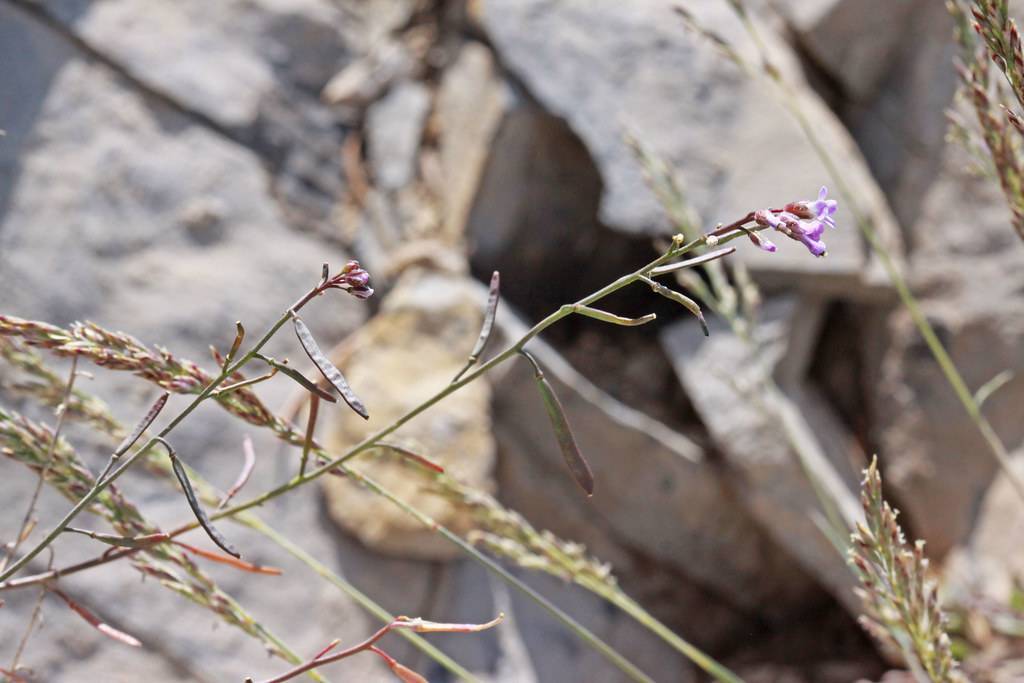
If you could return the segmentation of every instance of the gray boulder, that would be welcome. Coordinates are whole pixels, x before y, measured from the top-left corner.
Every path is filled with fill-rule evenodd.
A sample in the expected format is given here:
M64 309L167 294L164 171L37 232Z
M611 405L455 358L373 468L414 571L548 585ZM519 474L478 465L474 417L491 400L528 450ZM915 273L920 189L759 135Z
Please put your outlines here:
M547 112L564 120L585 147L601 181L598 218L603 224L630 235L664 235L672 230L660 205L645 183L641 166L623 140L623 133L630 131L648 148L678 169L680 181L705 225L733 220L749 211L814 195L822 184L833 184L794 120L765 79L747 77L706 40L689 32L668 1L654 0L625 4L538 0L487 0L476 5L476 19L493 43L500 60ZM742 256L761 277L775 285L803 284L849 296L864 295L866 251L850 222L846 229L830 233L830 258L811 259L799 244L781 244L779 253L771 255L749 248ZM794 95L823 143L835 156L847 182L886 242L898 247L899 239L894 221L851 138L827 108L803 86L794 56L774 34L766 33L775 64L797 85ZM724 36L741 36L744 30L724 3L704 3L693 9L702 25ZM745 40L736 40L737 48L756 64Z

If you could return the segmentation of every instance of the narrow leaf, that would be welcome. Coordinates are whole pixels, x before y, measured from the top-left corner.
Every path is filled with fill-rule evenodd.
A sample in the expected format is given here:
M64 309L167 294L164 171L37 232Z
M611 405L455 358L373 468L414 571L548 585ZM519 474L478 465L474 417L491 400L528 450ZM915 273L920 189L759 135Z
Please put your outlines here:
M974 396L975 402L980 409L988 399L997 391L1013 379L1015 373L1011 370L1004 370L996 375L979 388Z
M245 435L242 443L244 459L243 466L235 482L229 489L218 505L217 510L223 509L226 505L245 485L248 481L254 469L256 457L252 441L248 435Z
M685 260L655 268L650 271L650 275L653 277L704 264L724 257L731 254L736 251L735 247L728 247L722 249L706 253L691 259Z
M594 494L594 481L592 472L587 462L580 452L572 431L565 416L563 408L538 363L533 356L524 350L520 350L521 354L525 356L531 363L535 372L535 378L547 413L551 422L558 443L564 459L574 479L589 497Z
M444 468L426 457L415 452L403 446L387 443L382 443L378 446L392 451L402 457L412 460L433 471L442 474L445 472Z
M64 601L68 606L88 623L106 636L112 639L133 647L141 647L141 642L130 635L118 630L107 624L86 608L75 601L59 589L51 588L50 590Z
M213 525L199 503L186 472L172 447L161 437L158 441L165 447L171 460L172 468L184 492L189 505L201 526L216 545L235 558L241 558L240 554L233 548Z
M334 403L337 401L336 397L329 393L307 378L301 373L284 363L258 353L257 355L260 359L269 364L298 383L309 392L329 402Z
M639 326L655 320L657 316L653 313L637 318L628 318L620 316L604 311L586 306L579 305L575 305L572 312L605 322L622 326Z
M319 397L315 394L311 394L310 403L308 412L307 425L300 464L299 477L304 476L307 466L309 454L312 448L319 407Z
M181 547L190 553L209 560L215 562L228 565L246 572L277 576L283 573L281 569L274 567L258 565L243 561L234 557L230 557L213 552L175 540L173 543Z
M463 633L484 631L494 627L501 623L505 617L504 613L500 613L495 619L481 624L465 623L443 623L428 621L421 618L411 618L404 616L395 617L394 628L408 628L420 633L435 632L444 632Z
M649 285L654 292L660 295L678 303L689 310L698 320L705 336L709 336L709 330L707 324L700 307L696 302L680 293L644 276L638 278Z
M477 362L487 343L492 332L500 296L500 276L499 271L494 271L490 282L488 299L479 337L469 356L466 364L451 381L456 382Z
M71 527L67 527L64 531L85 535L93 539L112 546L138 549L143 548L167 541L170 537L165 533L157 533L133 537L125 537L97 532L90 530Z
M335 388L349 406L358 414L365 419L369 419L368 413L363 403L355 394L341 373L326 356L319 347L306 324L297 315L292 318L297 336L304 350L323 375Z
M119 457L128 451L147 429L159 414L168 400L170 393L164 392L154 403L149 410L132 431L121 443L114 451L114 456Z

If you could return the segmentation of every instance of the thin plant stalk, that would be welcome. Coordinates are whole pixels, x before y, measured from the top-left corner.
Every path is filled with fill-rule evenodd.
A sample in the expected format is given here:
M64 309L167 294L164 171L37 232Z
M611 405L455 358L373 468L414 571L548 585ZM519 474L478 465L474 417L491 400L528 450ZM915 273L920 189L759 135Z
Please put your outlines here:
M0 564L0 573L4 570L10 561L16 554L20 544L27 535L45 479L51 465L55 448L61 433L68 410L68 406L77 374L77 357L72 359L70 372L65 387L61 402L57 408L58 417L54 429L53 437L48 448L44 466L40 472L21 525L18 532ZM12 670L16 670L16 666L12 666Z
M853 213L856 225L883 266L899 297L965 411L980 433L1019 497L1024 501L1024 481L1011 467L1009 455L1004 443L983 413L957 367L922 310L910 287L880 239L871 221L860 209L854 194L845 181L837 163L816 133L791 86L785 81L777 69L770 67L763 70L780 90L779 99L795 118L804 135L832 178L845 203ZM767 65L767 51L759 33L746 12L736 6L731 0L726 0L739 17Z
M225 367L186 407L173 418L169 424L115 468L119 458L118 454L113 454L102 474L97 478L93 487L38 544L4 571L0 572L0 582L4 581L12 576L54 541L80 512L91 504L96 497L163 438L167 437L171 431L187 417L225 381L252 360L286 322L293 317L296 311L322 292L319 286L313 288L286 311L251 349L237 361Z

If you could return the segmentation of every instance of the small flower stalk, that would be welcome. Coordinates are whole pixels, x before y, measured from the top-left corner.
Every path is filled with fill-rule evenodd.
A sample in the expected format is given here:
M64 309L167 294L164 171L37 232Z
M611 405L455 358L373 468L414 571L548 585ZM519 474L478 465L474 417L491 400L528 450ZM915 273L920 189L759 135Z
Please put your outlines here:
M946 632L946 618L939 603L937 584L927 576L929 563L924 554L924 541L908 544L897 521L898 512L882 499L881 481L875 458L864 472L861 500L865 515L865 523L858 522L851 542L850 561L862 584L857 592L864 605L865 613L859 620L864 629L890 651L900 654L917 678L935 683L966 683L967 679L960 670L952 655L950 638Z

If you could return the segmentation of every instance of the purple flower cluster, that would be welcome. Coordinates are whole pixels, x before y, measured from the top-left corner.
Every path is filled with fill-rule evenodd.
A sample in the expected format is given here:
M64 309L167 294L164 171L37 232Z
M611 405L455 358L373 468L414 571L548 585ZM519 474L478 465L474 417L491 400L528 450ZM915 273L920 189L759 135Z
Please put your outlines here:
M369 273L361 267L358 261L352 260L345 265L341 272L327 280L321 287L321 291L331 288L341 289L360 299L367 299L373 295L374 291L369 285L370 279Z
M788 203L781 211L766 209L755 212L754 217L755 222L762 227L770 227L792 239L801 242L814 255L820 257L826 255L826 246L822 239L825 226L835 227L834 215L837 208L837 201L827 199L827 188L823 186L820 191L817 200ZM753 242L766 251L775 252L776 246L765 238L755 237L751 234Z

